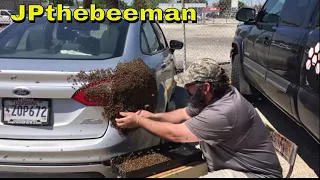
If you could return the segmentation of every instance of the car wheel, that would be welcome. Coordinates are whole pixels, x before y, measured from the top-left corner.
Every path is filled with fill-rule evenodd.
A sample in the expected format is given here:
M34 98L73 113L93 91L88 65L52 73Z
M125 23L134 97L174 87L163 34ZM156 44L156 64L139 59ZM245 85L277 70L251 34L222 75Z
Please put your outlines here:
M231 79L231 83L233 86L239 90L240 90L240 74L241 68L240 59L240 55L238 54L236 54L233 59L232 64Z

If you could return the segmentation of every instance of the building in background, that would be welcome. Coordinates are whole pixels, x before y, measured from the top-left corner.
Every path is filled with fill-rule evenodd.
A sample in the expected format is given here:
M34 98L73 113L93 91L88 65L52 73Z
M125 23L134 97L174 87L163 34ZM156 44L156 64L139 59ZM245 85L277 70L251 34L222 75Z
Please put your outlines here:
M239 5L239 0L232 0L231 3L231 11L238 11Z
M203 8L202 11L204 13L204 17L209 18L215 18L220 16L220 15L221 8L219 7L205 7L207 8Z

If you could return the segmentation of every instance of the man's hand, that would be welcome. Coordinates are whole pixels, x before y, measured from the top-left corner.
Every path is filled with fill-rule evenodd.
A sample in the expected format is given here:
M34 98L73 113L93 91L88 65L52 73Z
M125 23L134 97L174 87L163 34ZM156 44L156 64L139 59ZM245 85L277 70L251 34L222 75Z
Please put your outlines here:
M139 126L138 124L139 116L137 113L127 112L120 112L120 115L124 117L122 118L116 119L117 125L120 128L135 128Z
M152 119L153 112L152 114L151 112L144 110L140 110L142 111L138 111L134 114L136 114L143 117L150 119Z
M174 124L172 123L155 121L148 118L144 117L138 115L139 111L135 113L129 112L121 112L120 115L124 117L122 118L116 119L118 128L132 128L141 127L158 136L164 139L174 142L180 142L184 143L191 142L196 142L200 141L187 127L185 124ZM148 114L148 110L144 113Z

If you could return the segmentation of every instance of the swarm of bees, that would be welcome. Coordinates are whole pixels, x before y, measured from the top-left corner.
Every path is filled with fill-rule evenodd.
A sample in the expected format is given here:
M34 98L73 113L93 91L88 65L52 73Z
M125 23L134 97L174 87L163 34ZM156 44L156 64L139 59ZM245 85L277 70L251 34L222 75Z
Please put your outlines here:
M147 108L148 111L154 112L157 105L157 82L153 70L147 66L141 58L140 58L127 62L123 62L118 64L115 69L99 69L93 70L88 73L81 71L75 76L68 77L68 81L73 83L73 85L80 85L79 91L83 91L86 101L95 102L104 108L102 114L105 120L109 120L116 129L124 135L127 131L126 129L121 129L117 127L115 119L120 117L119 113L124 111L133 112Z

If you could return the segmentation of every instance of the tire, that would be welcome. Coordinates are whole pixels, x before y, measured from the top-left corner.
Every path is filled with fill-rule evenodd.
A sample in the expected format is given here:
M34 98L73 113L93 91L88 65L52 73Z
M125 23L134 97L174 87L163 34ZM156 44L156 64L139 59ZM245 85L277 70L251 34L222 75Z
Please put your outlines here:
M233 59L232 63L231 78L231 83L236 89L240 91L240 76L241 68L240 55L238 54L236 54Z
M241 92L240 89L240 74L242 70L241 66L240 55L238 54L236 54L232 62L231 82L231 83L237 90ZM248 84L251 92L251 94L242 94L247 100L252 101L261 100L262 97L260 92L254 87L252 85Z

